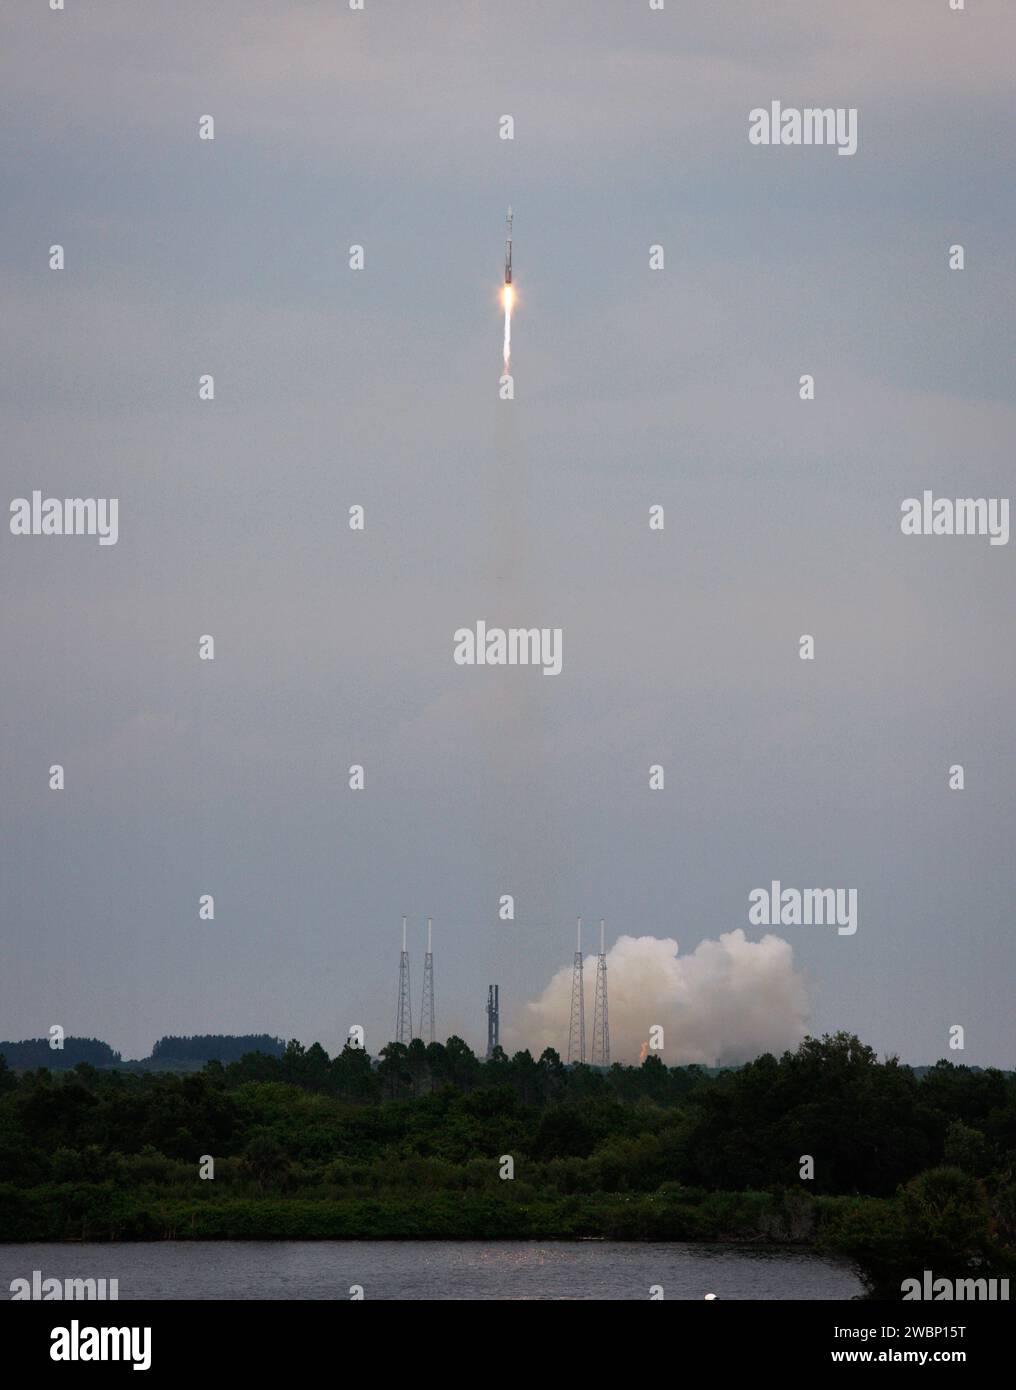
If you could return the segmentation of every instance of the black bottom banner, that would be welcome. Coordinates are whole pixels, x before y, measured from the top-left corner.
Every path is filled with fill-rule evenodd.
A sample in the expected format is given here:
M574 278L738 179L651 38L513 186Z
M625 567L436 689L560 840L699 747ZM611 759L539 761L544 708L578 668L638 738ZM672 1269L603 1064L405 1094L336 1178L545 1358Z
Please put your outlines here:
M31 1375L56 1365L86 1369L142 1371L147 1379L174 1376L288 1371L347 1335L381 1337L398 1322L401 1338L413 1333L405 1302L393 1316L390 1302L377 1300L374 1315L367 1308L342 1311L336 1302L170 1301L74 1302L69 1308L29 1301L10 1309L4 1320L5 1369ZM983 1374L1011 1344L1012 1320L1008 1303L948 1303L724 1302L716 1298L649 1313L646 1323L625 1325L620 1334L643 1337L649 1327L671 1339L671 1354L701 1353L713 1371L749 1369L759 1373L801 1369L832 1370L845 1365L977 1367ZM383 1355L376 1340L372 1340L373 1356Z

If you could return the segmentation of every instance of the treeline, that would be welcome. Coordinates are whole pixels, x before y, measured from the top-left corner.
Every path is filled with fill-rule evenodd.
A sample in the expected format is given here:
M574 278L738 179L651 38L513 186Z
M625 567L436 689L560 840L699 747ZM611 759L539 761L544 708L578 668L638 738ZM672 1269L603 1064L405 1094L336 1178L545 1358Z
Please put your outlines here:
M806 1240L849 1255L876 1291L929 1268L959 1278L973 1271L1016 1272L1016 1077L939 1062L920 1079L894 1059L881 1061L855 1037L839 1033L713 1076L696 1067L667 1068L654 1056L638 1067L567 1067L553 1051L480 1061L461 1040L385 1048L375 1064L362 1049L347 1047L335 1057L291 1041L279 1056L257 1053L189 1075L136 1074L81 1065L68 1075L36 1070L17 1077L0 1063L0 1240L282 1236L464 1237L597 1235L668 1239ZM502 1176L505 1155L512 1159L511 1181Z
M5 1041L0 1042L0 1055L11 1068L33 1068L70 1069L81 1063L97 1066L109 1066L121 1063L121 1054L115 1051L106 1043L97 1039L66 1036L60 1048L52 1048L48 1038L31 1039L17 1042Z
M0 1054L11 1068L18 1069L45 1067L55 1070L69 1070L83 1062L98 1067L122 1066L126 1069L151 1070L196 1070L209 1061L233 1062L251 1053L260 1053L280 1058L285 1050L284 1040L267 1034L223 1035L164 1036L155 1043L150 1058L123 1062L120 1054L104 1041L74 1037L65 1038L60 1048L51 1048L49 1040L44 1038L17 1042L0 1042Z
M224 1084L278 1081L307 1091L367 1104L421 1100L449 1088L463 1095L497 1093L496 1108L507 1118L521 1111L539 1120L527 1138L533 1152L585 1159L607 1135L595 1117L608 1105L614 1129L627 1129L633 1105L677 1113L666 1116L666 1124L682 1130L680 1179L711 1189L738 1190L766 1188L798 1181L801 1155L815 1155L815 1173L808 1191L886 1196L921 1170L938 1163L956 1163L979 1178L1016 1162L1016 1076L993 1069L973 1069L942 1061L917 1076L895 1058L882 1061L855 1037L842 1035L808 1040L778 1059L768 1053L741 1068L711 1074L697 1065L668 1068L652 1054L639 1067L616 1064L606 1070L566 1065L552 1048L535 1060L527 1050L482 1061L456 1036L443 1043L388 1044L374 1067L364 1052L348 1047L332 1059L321 1046L290 1042L281 1057L249 1056L225 1069Z
M212 1061L227 1062L238 1061L247 1053L261 1053L281 1058L285 1047L284 1040L265 1034L255 1035L204 1035L182 1036L167 1035L159 1039L152 1048L151 1061L156 1062L178 1061L192 1061L205 1062Z
M839 1034L711 1076L698 1066L668 1068L653 1055L639 1066L566 1066L551 1048L535 1059L526 1051L481 1062L462 1040L386 1046L375 1064L364 1050L347 1046L333 1058L318 1044L288 1043L278 1057L260 1052L183 1077L99 1070L84 1063L60 1078L41 1068L16 1077L0 1062L0 1136L32 1156L26 1173L41 1172L56 1149L132 1154L148 1145L181 1161L203 1152L235 1157L249 1140L270 1131L292 1161L336 1159L353 1162L393 1154L464 1162L477 1155L516 1152L535 1162L597 1162L594 1181L622 1189L650 1190L671 1179L710 1190L763 1190L801 1184L802 1156L811 1155L814 1169L805 1191L885 1197L922 1170L946 1163L981 1179L1016 1167L1016 1076L995 1070L976 1071L941 1060L920 1079L895 1059L881 1060L855 1037ZM574 1191L589 1187L578 1167L560 1180Z

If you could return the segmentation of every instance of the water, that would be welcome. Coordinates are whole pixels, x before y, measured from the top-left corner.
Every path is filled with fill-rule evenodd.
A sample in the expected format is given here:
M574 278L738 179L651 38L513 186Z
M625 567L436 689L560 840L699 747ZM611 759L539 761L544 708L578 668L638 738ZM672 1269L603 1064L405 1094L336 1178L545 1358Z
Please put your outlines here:
M9 1298L10 1280L40 1270L43 1278L118 1278L120 1299L257 1300L348 1300L351 1285L362 1285L367 1300L646 1300L652 1285L662 1285L665 1299L702 1300L708 1292L726 1300L845 1300L861 1292L861 1285L847 1266L798 1249L669 1243L574 1241L549 1242L357 1241L211 1242L0 1245L0 1299Z

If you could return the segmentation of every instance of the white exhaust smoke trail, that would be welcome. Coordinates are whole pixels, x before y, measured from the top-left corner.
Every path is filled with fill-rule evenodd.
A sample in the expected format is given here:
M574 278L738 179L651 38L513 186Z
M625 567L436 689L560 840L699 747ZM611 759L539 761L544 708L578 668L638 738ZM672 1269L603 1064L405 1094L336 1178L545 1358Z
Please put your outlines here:
M504 292L504 300L505 312L503 357L506 371L510 361L511 337L511 322L512 292L510 286L506 286Z
M740 928L712 940L703 940L690 955L680 956L676 939L621 936L607 954L611 1059L634 1065L646 1051L671 1066L695 1063L708 1066L742 1063L768 1051L778 1054L796 1047L807 1032L809 1005L805 977L794 969L791 945L773 934L751 943ZM572 967L558 970L537 1000L528 1004L507 1034L512 1051L527 1047L535 1058L548 1046L565 1055L569 1027ZM587 1002L595 995L596 956L588 955L584 962L584 989ZM652 1026L662 1026L664 1047L655 1053L647 1047Z

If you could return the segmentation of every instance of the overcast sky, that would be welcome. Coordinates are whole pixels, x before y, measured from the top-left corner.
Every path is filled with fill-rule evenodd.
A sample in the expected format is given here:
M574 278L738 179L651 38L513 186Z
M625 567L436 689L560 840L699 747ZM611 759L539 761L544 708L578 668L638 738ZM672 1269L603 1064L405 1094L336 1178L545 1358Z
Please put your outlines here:
M908 1061L1014 1065L1016 693L1013 549L976 538L902 538L899 505L906 496L1010 496L1014 471L1014 9L1006 0L801 2L596 0L372 1L353 14L339 0L69 1L24 0L4 16L1 241L5 494L119 497L119 541L1 536L5 631L0 1038L42 1036L53 1023L139 1056L163 1033L268 1031L337 1049L350 1024L364 1024L372 1052L392 1035L401 914L409 914L417 1012L425 918L434 916L438 1029L483 1047L486 984L498 980L509 1019L571 958L577 913L619 934L677 938L682 952L748 923L748 891L759 885L857 888L859 929L783 928L808 987L813 1033L843 1028ZM563 673L455 666L452 633L478 621L563 628ZM858 153L749 145L748 111L778 99L786 106L857 107ZM514 402L499 401L504 215L515 207ZM499 894L514 893L517 921L497 922ZM198 922L199 894L215 894L215 923ZM198 401L200 374L215 374L215 402ZM952 1024L965 1026L966 1051L947 1053ZM366 790L348 790L349 764L366 767ZM798 400L800 374L815 375L815 402ZM815 635L816 661L798 659L800 634ZM649 532L650 505L666 507L666 531ZM196 659L203 633L215 635L215 662ZM66 791L47 788L53 763L66 766ZM948 270L951 244L965 245L966 270ZM346 524L353 503L367 508L362 535ZM665 766L665 790L648 790L649 765ZM365 271L348 269L350 244L365 246ZM965 766L965 791L947 789L953 763ZM203 114L215 116L215 141L197 139ZM52 244L65 246L66 269L48 269ZM502 114L515 117L515 140L497 138Z

